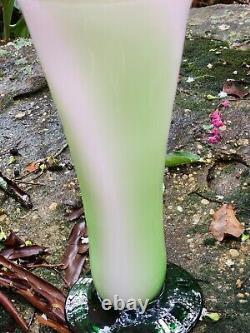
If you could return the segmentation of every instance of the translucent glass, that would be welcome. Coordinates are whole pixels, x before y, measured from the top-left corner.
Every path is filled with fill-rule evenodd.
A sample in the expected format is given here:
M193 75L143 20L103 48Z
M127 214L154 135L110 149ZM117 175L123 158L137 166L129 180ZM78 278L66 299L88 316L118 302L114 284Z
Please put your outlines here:
M91 267L95 285L101 297L111 299L116 295L124 299L152 299L160 292L166 273L166 253L163 228L162 203L162 187L166 146L184 37L187 15L190 4L190 0L19 0L30 29L51 89L55 101L62 119L73 157L81 187L89 232Z

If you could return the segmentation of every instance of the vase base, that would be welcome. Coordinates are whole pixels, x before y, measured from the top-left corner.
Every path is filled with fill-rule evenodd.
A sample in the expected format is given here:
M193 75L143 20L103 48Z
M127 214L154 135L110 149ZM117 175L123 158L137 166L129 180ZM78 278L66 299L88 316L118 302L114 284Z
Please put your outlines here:
M66 303L66 317L69 325L73 332L78 333L161 333L187 333L192 329L198 320L202 311L203 303L201 290L196 280L186 271L175 264L169 263L165 282L163 290L160 296L148 305L146 310L142 315L139 311L131 310L116 311L114 310L104 310L94 287L92 278L88 277L79 279L70 291Z

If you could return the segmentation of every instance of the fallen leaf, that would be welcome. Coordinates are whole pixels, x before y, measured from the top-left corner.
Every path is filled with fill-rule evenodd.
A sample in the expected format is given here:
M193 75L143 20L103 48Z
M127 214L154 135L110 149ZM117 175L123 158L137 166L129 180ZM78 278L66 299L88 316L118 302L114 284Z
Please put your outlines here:
M31 304L40 311L45 314L51 319L57 322L64 324L66 323L64 311L65 303L66 298L60 290L48 282L30 272L19 265L14 264L13 262L7 259L0 255L0 287L4 287L14 291L18 294L22 296ZM57 308L53 307L53 304L57 304Z
M210 318L212 321L216 322L220 320L221 318L221 317L220 313L214 312L208 312L206 315L206 317Z
M205 98L208 100L213 100L218 99L218 97L210 94L206 95L205 94Z
M26 322L21 316L18 312L13 304L9 298L1 291L0 292L0 303L3 307L12 317L16 322L22 330L24 332L28 332L29 330L28 324Z
M213 216L213 220L210 226L209 230L213 235L216 240L221 241L226 237L224 236L230 235L235 237L239 237L243 234L244 230L244 226L239 222L235 215L235 211L233 206L230 204L224 204L219 209Z
M230 80L225 82L223 87L223 91L229 95L242 99L248 95L249 93L249 91L243 86L243 82L242 81L238 81Z
M25 243L15 232L11 232L10 234L5 241L4 244L6 248L17 248L21 246L25 245Z
M18 248L12 248L0 251L0 254L6 258L10 260L14 260L27 258L40 255L49 254L49 252L47 248L36 245L32 245L30 246L25 246Z
M248 234L242 234L241 240L243 241L241 242L246 242L250 237L250 235Z
M39 163L35 162L31 162L28 166L27 164L26 170L30 173L33 173L38 171L39 169Z
M86 224L83 222L74 225L72 229L64 255L62 261L63 267L61 268L65 270L65 280L68 286L72 286L78 279L81 273L83 267L86 260L89 247L87 240L87 231Z
M64 325L49 319L44 316L38 316L36 317L39 324L49 327L56 331L60 333L70 333L70 330Z
M171 167L176 167L181 165L195 163L199 162L203 162L203 161L199 155L188 152L182 151L174 151L176 152L169 153L166 155L165 160L165 166L170 168Z
M68 220L71 222L76 220L84 215L84 211L82 207L80 208L76 208L72 209L68 216Z

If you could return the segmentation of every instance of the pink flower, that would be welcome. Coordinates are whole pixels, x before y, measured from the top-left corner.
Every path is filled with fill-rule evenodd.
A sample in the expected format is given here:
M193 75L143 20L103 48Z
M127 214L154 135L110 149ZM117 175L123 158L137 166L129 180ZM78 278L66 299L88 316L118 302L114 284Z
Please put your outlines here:
M224 100L221 104L224 108L229 108L230 106L230 102L228 100Z
M215 144L219 142L217 137L215 136L211 136L210 138L209 136L208 142L211 144Z
M215 128L213 129L211 134L214 136L220 136L220 132L218 128Z
M214 126L218 128L219 127L224 126L224 124L222 120L222 116L219 110L217 109L211 114L210 118L211 116L211 122L213 125Z
M211 135L208 140L209 143L211 144L215 144L221 142L222 138L219 130L217 127L214 127L211 133Z
M211 115L210 117L213 119L214 118L219 118L220 119L222 115L221 114L219 110L217 108Z
M213 125L212 133L211 131L208 141L211 144L215 144L221 142L222 138L219 128L225 125L222 119L222 115L218 108L210 115L211 120L211 124ZM222 102L226 104L221 104L221 106L228 107L223 105L229 105L225 103L227 101Z
M218 128L219 127L225 126L224 125L224 124L222 120L217 118L213 118L215 119L212 119L212 123L214 126Z

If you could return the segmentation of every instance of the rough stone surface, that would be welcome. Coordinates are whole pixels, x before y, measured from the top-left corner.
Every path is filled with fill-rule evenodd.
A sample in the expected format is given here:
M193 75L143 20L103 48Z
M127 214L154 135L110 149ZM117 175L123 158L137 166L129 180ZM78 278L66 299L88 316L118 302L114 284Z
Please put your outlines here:
M218 5L210 6L202 8L195 8L191 9L188 31L195 35L205 37L209 37L229 42L230 43L249 41L250 19L250 5L239 5L235 4L229 5L224 5L220 4Z

